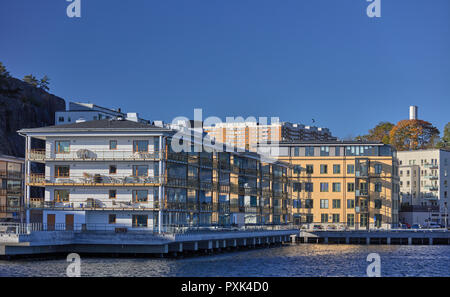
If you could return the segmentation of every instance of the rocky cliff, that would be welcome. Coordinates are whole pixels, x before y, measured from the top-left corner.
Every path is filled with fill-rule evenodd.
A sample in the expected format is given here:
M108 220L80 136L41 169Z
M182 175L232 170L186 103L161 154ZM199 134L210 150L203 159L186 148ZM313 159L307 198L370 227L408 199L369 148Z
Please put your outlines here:
M24 157L25 141L23 137L17 134L17 130L24 128L30 128L46 126L54 124L54 117L55 111L61 111L65 110L65 100L15 78L9 77L8 78L0 77L0 154L10 155L20 157Z

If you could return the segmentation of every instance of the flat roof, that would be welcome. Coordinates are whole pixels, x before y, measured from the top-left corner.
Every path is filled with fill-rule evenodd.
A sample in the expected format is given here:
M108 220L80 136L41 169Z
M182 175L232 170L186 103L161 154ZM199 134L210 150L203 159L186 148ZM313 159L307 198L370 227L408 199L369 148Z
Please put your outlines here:
M306 145L313 146L336 145L359 145L370 146L368 145L377 146L382 146L387 145L381 142L376 142L354 141L349 141L329 140L307 140L303 141L285 141L270 143L272 142L262 143L258 143L259 146L270 146L274 145L285 146L299 146L303 145L308 146Z

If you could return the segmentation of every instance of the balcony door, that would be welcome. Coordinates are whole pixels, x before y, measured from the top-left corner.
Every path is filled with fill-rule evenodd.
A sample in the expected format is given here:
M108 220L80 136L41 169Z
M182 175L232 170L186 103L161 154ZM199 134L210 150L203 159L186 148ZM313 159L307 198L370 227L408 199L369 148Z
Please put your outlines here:
M65 227L66 231L72 231L74 228L74 215L72 214L66 214L65 217Z
M47 230L50 231L54 231L55 229L55 214L47 214Z

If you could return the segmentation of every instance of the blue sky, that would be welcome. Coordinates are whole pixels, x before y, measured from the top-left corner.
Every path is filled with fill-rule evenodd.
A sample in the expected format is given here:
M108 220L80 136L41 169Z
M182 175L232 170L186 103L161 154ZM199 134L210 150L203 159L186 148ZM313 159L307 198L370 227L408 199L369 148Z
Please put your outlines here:
M68 2L61 0L1 0L0 5L0 61L4 63L13 76L21 78L30 73L40 77L46 74L51 78L51 92L69 101L88 101L104 106L138 112L147 119L171 121L176 116L193 117L193 108L203 108L204 116L257 116L278 116L281 120L311 124L313 117L319 126L329 127L334 134L340 137L362 134L382 120L395 122L407 118L409 105L419 105L419 118L430 121L442 131L445 124L450 121L450 0L382 0L381 19L366 17L366 0L141 0L126 1L110 0L82 0L82 18L70 20L65 13Z

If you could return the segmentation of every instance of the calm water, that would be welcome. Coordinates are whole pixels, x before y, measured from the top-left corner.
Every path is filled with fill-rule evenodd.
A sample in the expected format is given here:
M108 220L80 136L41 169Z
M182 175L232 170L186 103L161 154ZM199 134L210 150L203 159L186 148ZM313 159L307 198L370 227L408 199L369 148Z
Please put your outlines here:
M450 276L450 246L389 246L319 245L292 245L267 249L248 250L235 252L223 253L210 256L202 256L179 259L131 258L81 258L81 276L196 276L228 276L232 277L245 276L285 276L289 277L302 276L365 276L368 263L365 259L369 253L379 253L381 257L381 270L382 276ZM0 276L64 276L68 263L63 259L51 260L26 260L0 261Z

